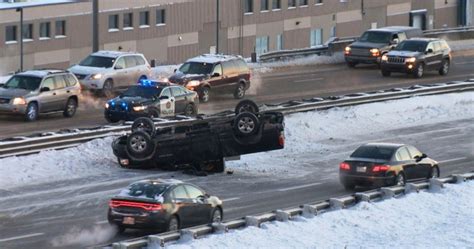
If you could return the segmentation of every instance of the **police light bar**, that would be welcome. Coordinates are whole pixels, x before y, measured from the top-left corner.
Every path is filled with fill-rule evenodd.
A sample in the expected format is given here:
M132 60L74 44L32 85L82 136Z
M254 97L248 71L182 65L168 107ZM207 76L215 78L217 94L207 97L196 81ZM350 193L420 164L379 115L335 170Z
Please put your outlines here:
M138 83L139 85L147 87L153 87L166 86L170 85L169 81L158 81L146 79L141 79Z

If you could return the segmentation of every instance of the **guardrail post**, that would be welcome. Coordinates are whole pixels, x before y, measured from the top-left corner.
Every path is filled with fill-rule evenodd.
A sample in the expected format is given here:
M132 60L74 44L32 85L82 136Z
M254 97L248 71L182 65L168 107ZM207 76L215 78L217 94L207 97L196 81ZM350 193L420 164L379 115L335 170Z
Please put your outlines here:
M312 218L317 215L318 211L316 208L311 205L306 204L304 205L303 206L303 211L302 213L303 217L308 218Z
M466 181L466 177L464 176L459 174L455 174L454 176L453 174L454 182L454 183L458 184Z
M409 183L405 184L405 194L408 194L414 192L419 192L418 186L412 183Z
M280 210L276 210L276 219L281 222L285 222L289 220L290 218L289 212L288 214L287 212Z
M148 246L149 248L164 247L165 245L165 240L159 237L160 236L153 235L149 235L148 238Z
M371 198L370 195L363 193L356 193L355 195L358 200L360 201L367 202L371 202Z
M229 229L228 226L225 225L221 223L212 223L211 225L213 229L213 232L219 234L220 234L228 232Z
M436 178L433 178L429 180L429 189L433 191L440 191L443 187L444 189L444 185L443 181L440 180Z
M381 189L383 196L385 199L389 199L395 197L396 195L395 191L390 188L386 187L382 187Z
M190 241L198 238L197 233L189 229L183 229L181 230L180 231L180 239L186 241Z
M253 226L260 227L260 223L261 223L259 219L257 217L251 216L247 216L245 217L246 225L247 226Z

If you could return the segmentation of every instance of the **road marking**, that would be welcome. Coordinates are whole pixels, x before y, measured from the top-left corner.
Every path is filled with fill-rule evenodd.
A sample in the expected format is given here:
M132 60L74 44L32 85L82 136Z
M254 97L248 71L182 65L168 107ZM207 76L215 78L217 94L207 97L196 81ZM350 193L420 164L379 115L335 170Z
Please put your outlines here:
M315 78L313 79L297 80L294 81L294 83L300 83L307 82L320 81L325 79L323 78Z
M43 233L33 233L35 234L31 234L19 236L9 238L1 239L0 238L0 242L5 242L15 240L27 238L41 236L45 234Z
M108 220L105 220L101 221L95 222L96 225L108 224Z
M442 136L431 138L435 140L438 139L444 139L448 138L461 136L465 136L465 134L452 134L448 135Z
M441 163L446 163L455 161L459 161L467 159L467 157L458 157L460 158L456 158L440 161L437 162Z
M474 64L474 61L467 61L465 62L457 62L454 64L458 65L473 64Z
M235 197L233 198L229 198L221 200L224 202L229 202L234 200L238 200L241 198L239 197Z
M314 186L320 185L323 183L311 183L313 184L308 184L296 186L286 188L278 189L277 191L283 192L285 191L298 189Z

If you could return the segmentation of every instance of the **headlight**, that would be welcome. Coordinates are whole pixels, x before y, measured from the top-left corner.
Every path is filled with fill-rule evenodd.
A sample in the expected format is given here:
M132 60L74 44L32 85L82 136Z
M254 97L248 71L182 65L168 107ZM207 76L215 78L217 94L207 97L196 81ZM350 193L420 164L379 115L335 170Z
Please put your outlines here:
M133 109L134 111L139 112L139 111L143 111L148 108L145 106L134 106Z
M102 78L102 74L98 73L99 74L93 74L91 75L91 79L98 80Z
M189 81L186 86L189 87L195 87L200 85L200 81L196 80L191 80L193 81Z
M11 104L16 105L26 105L26 101L25 99L21 97L18 97L13 99L13 103Z
M380 50L376 48L372 48L374 49L370 49L370 54L371 52L372 56L379 56L380 54Z
M383 55L381 59L383 61L388 61L388 56L387 55Z
M110 106L109 103L105 103L105 107L107 110Z
M408 63L412 63L416 62L416 58L414 57L410 57L412 58L408 58L404 61Z
M346 48L345 46L345 54L349 54L351 50L351 47L347 46Z

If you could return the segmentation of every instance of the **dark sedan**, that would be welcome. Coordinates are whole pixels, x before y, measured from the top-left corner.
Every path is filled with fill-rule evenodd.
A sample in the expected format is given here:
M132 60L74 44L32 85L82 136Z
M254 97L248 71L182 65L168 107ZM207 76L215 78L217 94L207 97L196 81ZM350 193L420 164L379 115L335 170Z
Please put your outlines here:
M417 179L439 177L440 173L438 162L427 157L427 155L421 152L413 146L409 145L385 143L370 143L361 146L352 153L350 157L340 164L339 177L340 175L340 181L346 189L351 190L358 186L376 186L399 185L404 185L407 180L412 180Z
M182 228L205 224L208 224L221 221L223 217L222 201L217 197L208 195L205 191L194 185L175 180L144 180L133 183L111 199L109 203L108 220L111 225L117 226L121 233L127 228L148 229L154 229L162 231L174 231Z
M112 122L117 122L121 120L134 120L139 117L162 117L173 116L177 114L183 114L187 116L195 116L198 112L199 98L197 93L189 90L184 87L166 82L161 82L146 80L142 80L139 84L128 89L119 96L108 101L105 106L104 114L107 121Z

